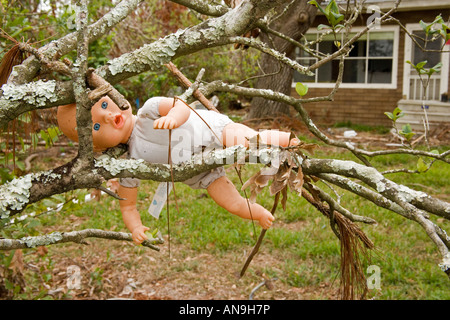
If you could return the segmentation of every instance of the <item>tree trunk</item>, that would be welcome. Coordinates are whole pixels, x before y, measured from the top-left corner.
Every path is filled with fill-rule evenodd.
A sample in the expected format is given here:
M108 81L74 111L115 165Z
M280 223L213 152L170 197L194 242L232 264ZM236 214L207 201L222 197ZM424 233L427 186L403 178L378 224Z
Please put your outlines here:
M286 12L272 23L270 27L275 30L293 39L298 41L307 30L314 20L317 13L317 8L307 3L310 0L296 0ZM269 89L289 95L292 87L293 70L287 66L281 63L274 58L266 54L262 54L260 63L261 67L261 74L269 74L269 76L265 76L259 79L256 84L256 88L261 89ZM274 101L269 101L263 98L258 97L252 99L251 107L248 118L252 119L257 118L272 117L282 114L289 115L290 107L286 104ZM270 36L266 33L262 32L260 36L261 40L280 52L285 53L287 57L295 60L295 46L292 44L278 37Z

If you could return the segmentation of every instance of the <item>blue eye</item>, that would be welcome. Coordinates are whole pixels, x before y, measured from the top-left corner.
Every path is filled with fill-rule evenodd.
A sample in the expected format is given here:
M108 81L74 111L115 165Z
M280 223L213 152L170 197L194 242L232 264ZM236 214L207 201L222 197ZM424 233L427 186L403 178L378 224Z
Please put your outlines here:
M104 109L106 109L108 105L108 103L104 101L104 103L103 101L101 107Z
M99 123L95 123L93 128L94 128L95 131L98 131L100 128L100 124Z

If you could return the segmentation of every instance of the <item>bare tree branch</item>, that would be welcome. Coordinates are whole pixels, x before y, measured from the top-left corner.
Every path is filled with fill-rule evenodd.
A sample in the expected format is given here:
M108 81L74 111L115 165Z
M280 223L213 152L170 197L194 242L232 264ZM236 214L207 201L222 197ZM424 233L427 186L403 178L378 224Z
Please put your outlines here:
M266 0L262 1L250 0L245 2L240 6L219 17L210 19L191 28L179 31L112 60L106 65L97 69L95 73L113 85L123 80L146 71L158 69L175 58L209 48L232 43L229 38L243 33L258 19L262 17L281 0L273 1ZM0 89L0 126L6 125L10 120L14 119L23 113L35 109L34 101L38 101L41 109L74 102L74 95L71 83L58 83L54 81L29 83L34 77L34 73L31 79L24 76L19 79L9 77L12 86L3 87L3 94ZM70 45L71 51L76 42L71 35L70 39L66 39ZM24 63L24 75L29 68L29 74L33 73L33 68ZM121 12L128 8L127 1L123 1L124 5Z
M182 5L195 11L199 13L204 14L210 16L221 16L226 13L231 9L227 7L222 5L213 5L205 1L197 0L191 1L193 0L172 0L170 1L181 5Z
M124 241L133 241L130 233L107 231L95 229L86 229L81 231L61 232L54 232L50 234L32 237L24 237L20 239L0 239L0 250L8 250L32 248L39 246L45 246L55 244L71 242L83 244L88 244L85 240L87 238L97 238ZM150 238L142 243L142 245L151 249L158 251L161 250L155 245L164 243L163 238Z
M397 184L386 178L374 168L369 167L349 161L336 160L306 159L302 167L305 172L312 174L319 172L336 174L361 180L386 198L396 203L401 206L407 204L419 207L417 208L450 220L450 204L441 200L432 197L423 192L419 192L402 185ZM424 215L415 210L411 211L409 205L407 209L403 208L410 219L420 215Z
M113 27L119 23L129 15L129 13L136 9L143 0L122 0L119 4L97 21L88 27L86 31L89 42L91 42L101 37L109 32ZM77 32L73 32L63 37L56 41L53 41L38 50L40 55L49 61L57 59L75 49L77 45ZM31 82L37 74L41 66L40 61L34 56L32 56L18 66L14 67L14 70L9 79L9 82L17 85Z
M300 99L268 89L254 89L217 81L202 85L197 90L207 96L217 91L234 93L251 97L260 97L288 104L296 110L311 133L327 144L351 151L364 165L349 161L325 159L303 158L295 154L304 174L318 178L340 187L419 224L435 244L442 257L441 267L446 273L450 271L449 237L439 226L430 220L430 214L450 220L450 204L392 181L371 166L367 158L392 154L407 154L413 156L425 156L448 163L450 150L440 154L407 148L371 151L358 148L348 142L330 138L315 125L304 108L305 103L332 100L342 81L344 60L354 42L369 30L370 26L346 41L336 53L326 56L316 53L319 62L309 67L303 66L258 40L239 36L256 26L264 27L272 34L289 41L286 37L270 30L262 19L279 4L289 5L293 1L246 0L233 10L221 5L212 5L201 0L190 1L174 0L174 2L213 17L185 30L181 30L114 59L93 72L111 86L132 76L170 64L173 59L209 48L234 43L246 45L273 56L280 62L302 73L310 73L333 59L340 59L338 78L334 87L327 96L304 99ZM72 33L37 50L27 49L34 54L20 66L16 67L8 82L0 92L0 127L24 113L31 110L47 108L76 101L78 106L77 121L80 138L78 157L65 164L50 171L24 175L0 186L0 218L7 218L24 210L28 205L53 195L76 189L99 188L106 179L132 177L145 180L166 181L184 181L202 172L228 164L241 163L264 163L270 165L279 154L279 149L261 148L254 150L238 146L226 149L219 149L196 156L189 162L172 166L161 164L150 164L141 160L118 159L108 153L95 159L92 150L92 121L90 113L91 103L86 85L88 47L89 42L104 35L138 6L141 0L124 0L102 18L91 25L87 25L87 0L76 0L80 7L77 32ZM0 249L23 248L39 243L82 242L85 237L96 237L131 241L128 234L103 232L98 230L84 230L79 232L61 233L17 240L0 239ZM38 80L33 82L40 69L58 61L59 57L77 48L77 61L71 66L72 80L63 82ZM359 216L351 212L318 187L312 184L307 187L333 212L339 212L350 220L371 224L375 223L372 218ZM350 14L343 31L348 37L350 25L361 12L356 11ZM398 0L392 9L381 18L386 21L399 4ZM305 44L294 43L305 49Z
M217 79L216 81L202 85L199 89L206 97L215 92L228 92L250 97L262 97L271 100L280 101L292 106L298 111L309 131L326 144L346 149L354 153L369 157L372 157L395 154L407 154L415 156L425 156L448 163L450 163L449 155L450 150L441 153L437 153L421 150L402 148L384 150L370 151L356 147L348 142L334 139L327 136L316 126L303 106L303 103L315 102L327 100L331 100L333 95L338 89L337 84L328 97L305 99L297 99L279 92L275 92L269 89L257 89L239 86L234 84L227 84Z
M77 106L76 116L77 130L79 142L79 150L80 160L89 162L93 161L92 131L92 124L91 111L92 103L88 97L86 79L88 68L87 62L88 58L89 44L87 34L88 8L88 0L77 0L76 4L77 8L77 14L76 21L78 34L77 41L77 58L72 68L73 89Z

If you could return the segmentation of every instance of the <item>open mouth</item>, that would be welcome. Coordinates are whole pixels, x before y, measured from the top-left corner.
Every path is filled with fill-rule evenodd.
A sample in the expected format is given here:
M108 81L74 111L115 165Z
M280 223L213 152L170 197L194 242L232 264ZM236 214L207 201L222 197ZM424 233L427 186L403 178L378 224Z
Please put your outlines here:
M122 115L120 114L119 114L114 117L114 123L116 127L116 128L121 129L124 124L124 119Z

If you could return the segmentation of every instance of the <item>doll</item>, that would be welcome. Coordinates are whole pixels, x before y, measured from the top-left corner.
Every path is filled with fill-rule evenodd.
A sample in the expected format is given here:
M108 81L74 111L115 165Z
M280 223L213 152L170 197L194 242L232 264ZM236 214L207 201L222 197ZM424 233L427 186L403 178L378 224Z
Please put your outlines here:
M150 98L134 116L130 108L122 110L106 95L95 103L91 110L93 125L93 145L95 151L102 151L122 143L127 144L129 157L135 159L143 159L151 163L168 163L168 153L169 129L171 129L171 158L173 163L180 163L191 158L193 154L200 152L205 148L215 144L224 147L239 145L248 146L248 139L257 135L256 131L242 124L233 122L225 115L209 110L193 110L182 101L173 98L159 97ZM202 173L183 182L195 189L206 189L208 193L217 204L231 213L245 219L257 220L263 229L267 229L271 226L274 219L273 215L266 209L257 203L250 203L242 197L236 188L226 176L223 168L219 167L210 171ZM118 195L125 200L119 200L123 221L132 234L133 240L137 245L147 239L145 232L150 229L143 225L136 205L139 180L131 178L120 179ZM76 112L75 104L58 107L57 117L59 126L63 133L73 141L78 141L75 116ZM284 147L296 145L300 142L297 138L291 139L290 133L273 130L267 130L259 133L262 143Z

